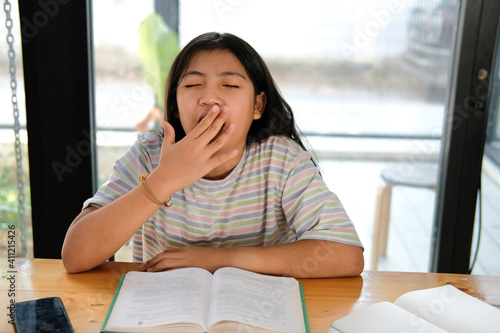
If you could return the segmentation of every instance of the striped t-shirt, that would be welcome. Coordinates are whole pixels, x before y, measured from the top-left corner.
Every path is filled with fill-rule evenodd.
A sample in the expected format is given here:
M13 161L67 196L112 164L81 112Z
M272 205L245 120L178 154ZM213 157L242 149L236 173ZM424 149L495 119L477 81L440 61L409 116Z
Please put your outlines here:
M290 138L279 136L272 136L264 142L245 149L242 159L227 177L221 180L200 179L191 185L173 194L170 208L161 206L132 237L134 261L146 261L168 248L188 245L218 247L268 246L306 239L320 239L361 246L360 241L353 225L337 196L328 189L312 160L310 154ZM109 179L92 198L85 201L84 208L90 205L102 207L139 185L138 174L151 172L158 166L163 138L163 129L140 134L135 144L115 163Z

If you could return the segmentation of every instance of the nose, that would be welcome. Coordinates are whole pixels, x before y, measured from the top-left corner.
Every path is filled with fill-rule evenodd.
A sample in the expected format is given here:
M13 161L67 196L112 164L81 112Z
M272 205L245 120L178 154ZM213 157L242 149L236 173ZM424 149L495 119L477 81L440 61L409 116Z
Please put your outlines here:
M209 88L207 87L203 93L203 95L201 96L199 101L200 105L205 105L212 106L216 104L220 106L221 104L222 106L222 101L219 95L215 89Z

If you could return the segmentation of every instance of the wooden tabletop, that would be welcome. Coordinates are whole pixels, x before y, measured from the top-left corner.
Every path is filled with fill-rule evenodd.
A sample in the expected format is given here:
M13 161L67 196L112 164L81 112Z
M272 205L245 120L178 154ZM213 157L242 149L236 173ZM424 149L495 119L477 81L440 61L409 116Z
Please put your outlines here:
M132 270L138 270L138 264L109 262L91 271L77 274L67 274L61 260L43 259L16 259L13 270L6 259L0 263L1 270L0 291L1 306L3 312L0 323L0 332L14 332L13 326L8 323L8 305L14 297L8 296L15 292L15 302L48 297L57 296L62 299L76 333L99 332L119 281L122 274ZM447 274L364 271L362 276L351 278L311 279L299 279L303 285L311 333L334 332L329 326L333 321L346 315L352 311L382 300L393 302L396 298L409 291L434 287L450 284L469 294L500 309L500 277Z

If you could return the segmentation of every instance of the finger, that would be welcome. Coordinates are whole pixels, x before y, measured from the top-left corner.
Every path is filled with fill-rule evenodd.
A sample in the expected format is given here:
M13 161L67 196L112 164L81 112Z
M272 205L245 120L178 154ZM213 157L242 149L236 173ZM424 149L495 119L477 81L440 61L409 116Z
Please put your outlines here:
M231 123L218 135L209 142L205 149L208 158L206 167L212 169L223 163L228 161L233 158L239 153L239 149L234 149L230 151L221 151L225 143L230 137L235 128L235 125Z
M210 142L209 145L214 151L214 152L220 149L223 145L229 138L231 134L234 131L235 125L232 123L224 127L223 130L218 133Z
M169 257L163 259L159 261L155 264L146 269L147 272L156 272L168 270L178 268L182 268L187 266L180 265L181 261L180 258L173 258Z
M212 107L207 114L198 124L187 136L193 136L196 138L202 134L213 122L214 120L220 112L220 108L217 104L213 106Z
M193 131L194 137L204 140L208 143L219 133L224 124L227 119L229 113L229 109L226 105L220 108L218 106L214 106L210 111L198 125Z
M224 130L224 125L227 119L229 112L229 107L225 106L224 105L218 115L203 134L201 135L204 136L208 136L206 137L211 141L220 133L223 128Z
M142 270L147 270L162 260L162 257L165 252L161 252L163 253L158 254L151 259L145 262L138 267Z
M219 165L224 163L225 162L229 161L229 160L237 155L239 151L238 149L235 149L229 152L220 154L216 154L211 157L210 162L213 166L214 168Z
M175 143L175 131L171 124L169 122L163 121L162 120L161 125L164 131L164 139L163 143L171 144Z
M177 255L174 253L179 252L179 249L174 248L174 249L165 250L164 252L158 254L151 259L141 265L140 264L140 269L149 271L150 269L161 262L165 260L177 259Z
M185 265L181 265L179 260L171 260L167 261L163 261L152 267L147 271L150 272L157 272L169 270L172 270L190 267Z
M167 269L168 267L166 264L167 261L170 261L170 259L166 259L160 258L160 255L157 255L156 257L150 260L138 267L142 270L150 272L159 270L160 268L158 265L163 262L163 266L164 266L163 270Z

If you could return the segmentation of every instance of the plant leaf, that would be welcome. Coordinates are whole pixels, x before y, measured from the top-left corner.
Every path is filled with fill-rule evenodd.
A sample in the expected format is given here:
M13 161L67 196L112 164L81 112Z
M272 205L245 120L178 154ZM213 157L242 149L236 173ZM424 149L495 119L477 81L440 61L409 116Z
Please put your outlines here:
M169 27L158 13L151 13L140 23L139 30L139 35L140 39L138 51L138 55L142 62L144 79L146 83L153 91L155 95L156 106L163 111L164 109L165 86L168 73L173 62L179 51L178 41L178 37L174 30Z

